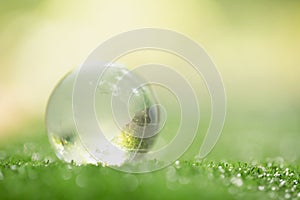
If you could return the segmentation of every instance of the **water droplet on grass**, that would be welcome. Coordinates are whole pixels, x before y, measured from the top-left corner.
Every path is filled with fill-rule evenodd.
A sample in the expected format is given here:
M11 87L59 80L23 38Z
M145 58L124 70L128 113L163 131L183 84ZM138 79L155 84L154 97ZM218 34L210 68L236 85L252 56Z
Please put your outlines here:
M11 170L15 171L17 168L17 166L15 165L11 165L10 168Z
M221 167L223 166L219 166L218 168L219 172L224 173L225 173L225 170Z
M279 187L281 187L285 185L285 181L281 181L281 184L280 182Z
M291 194L287 193L286 195L285 193L285 198L288 199L291 197Z
M234 177L232 178L231 179L231 183L237 186L237 187L241 187L243 184L243 182L241 178Z
M258 190L262 191L266 188L264 186L258 186Z
M176 169L180 169L181 167L180 162L181 161L177 160L175 162L175 167Z
M276 177L280 176L280 174L277 170L276 173L275 172L274 177Z

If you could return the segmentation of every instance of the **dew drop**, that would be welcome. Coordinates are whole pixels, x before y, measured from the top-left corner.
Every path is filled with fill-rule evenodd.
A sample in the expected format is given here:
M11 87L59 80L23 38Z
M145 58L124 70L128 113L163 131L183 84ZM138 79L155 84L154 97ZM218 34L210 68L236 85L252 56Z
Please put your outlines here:
M219 166L218 169L220 173L225 173L225 170L221 167L223 166Z
M276 173L275 172L274 177L276 177L280 176L280 174L277 170Z
M15 165L11 165L10 168L11 170L15 171L17 168L17 166Z
M264 186L258 186L258 190L262 191L266 188Z
M281 181L280 185L279 183L279 187L280 187L284 186L286 182L285 181Z
M288 200L291 196L291 194L287 193L285 195L286 200L287 198Z
M181 167L180 162L181 161L177 160L175 162L175 167L176 169L180 169Z
M243 184L243 182L241 178L234 177L232 178L231 179L231 183L237 186L237 187L241 187Z

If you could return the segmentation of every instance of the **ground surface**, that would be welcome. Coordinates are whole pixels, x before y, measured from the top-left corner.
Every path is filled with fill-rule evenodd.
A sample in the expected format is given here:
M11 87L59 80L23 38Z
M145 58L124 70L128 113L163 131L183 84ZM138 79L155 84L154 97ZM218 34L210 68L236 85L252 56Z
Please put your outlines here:
M181 160L166 168L156 172L145 174L128 174L116 171L107 167L90 165L82 166L78 166L61 162L55 156L48 142L46 134L40 128L36 130L29 129L38 132L29 137L21 136L5 143L1 142L0 147L0 199L89 199L93 198L104 199L300 199L300 168L299 164L287 162L281 158L271 159L267 159L260 161L245 162L229 161L213 161L208 158L202 161L198 162L191 160Z

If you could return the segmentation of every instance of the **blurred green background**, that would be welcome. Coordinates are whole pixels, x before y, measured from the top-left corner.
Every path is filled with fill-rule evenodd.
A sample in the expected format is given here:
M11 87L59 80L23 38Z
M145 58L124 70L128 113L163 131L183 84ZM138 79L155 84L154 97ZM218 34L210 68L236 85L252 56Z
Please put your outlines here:
M99 44L113 35L133 29L147 27L165 28L183 33L204 47L217 66L223 78L227 95L227 116L224 130L220 139L209 158L220 160L226 159L248 161L252 159L263 159L267 157L282 157L287 160L299 162L300 156L300 63L299 59L300 45L300 1L295 0L283 1L276 0L246 1L230 0L226 1L216 0L190 1L147 1L85 0L0 0L0 143L9 143L11 138L28 137L32 131L27 124L35 124L46 137L43 121L45 109L49 95L56 84L66 73L82 63L91 51ZM203 85L198 87L203 119L199 132L204 134L207 128L209 116L209 99ZM198 137L186 158L190 158L202 142L202 138Z

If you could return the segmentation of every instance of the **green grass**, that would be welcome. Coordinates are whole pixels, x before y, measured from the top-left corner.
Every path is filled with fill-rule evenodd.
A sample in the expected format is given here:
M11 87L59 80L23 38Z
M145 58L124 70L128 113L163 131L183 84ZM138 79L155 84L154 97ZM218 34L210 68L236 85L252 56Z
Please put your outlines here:
M31 131L41 133L28 136L20 136L20 138L5 143L1 142L0 147L0 199L118 199L300 199L300 168L299 164L289 162L285 161L281 158L273 159L267 159L260 161L245 162L229 161L212 161L209 157L203 161L185 160L181 160L162 170L146 174L129 174L117 171L108 167L89 165L81 166L77 166L72 163L64 163L56 158L48 142L46 133L42 132L40 127L35 130L31 128Z

